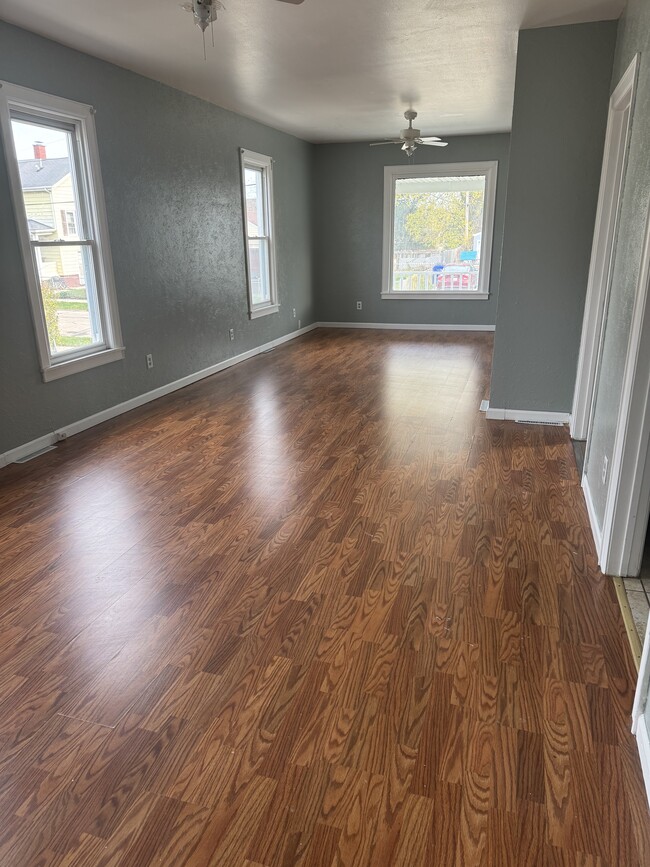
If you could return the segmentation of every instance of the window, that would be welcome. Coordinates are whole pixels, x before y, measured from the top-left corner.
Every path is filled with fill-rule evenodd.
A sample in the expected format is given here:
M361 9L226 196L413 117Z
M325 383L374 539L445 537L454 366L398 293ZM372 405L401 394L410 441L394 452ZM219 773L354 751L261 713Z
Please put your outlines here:
M279 306L277 295L275 268L273 205L272 162L271 158L241 149L243 214L248 284L249 314L251 319L278 312Z
M385 167L383 298L397 299L448 298L485 299L489 297L489 287L497 172L497 162L471 164Z
M76 235L76 221L75 212L63 210L61 213L61 217L64 236Z
M7 159L14 206L24 262L43 378L48 381L124 357L115 296L93 115L91 107L3 82L0 88L0 121Z

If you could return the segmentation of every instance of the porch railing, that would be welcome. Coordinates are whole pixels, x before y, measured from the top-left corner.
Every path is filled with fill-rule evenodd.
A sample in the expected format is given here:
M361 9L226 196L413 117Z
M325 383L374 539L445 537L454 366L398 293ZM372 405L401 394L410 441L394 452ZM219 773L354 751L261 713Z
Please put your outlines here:
M477 291L479 275L477 271L465 272L442 272L421 271L417 272L395 272L393 279L393 292L416 292L455 291Z

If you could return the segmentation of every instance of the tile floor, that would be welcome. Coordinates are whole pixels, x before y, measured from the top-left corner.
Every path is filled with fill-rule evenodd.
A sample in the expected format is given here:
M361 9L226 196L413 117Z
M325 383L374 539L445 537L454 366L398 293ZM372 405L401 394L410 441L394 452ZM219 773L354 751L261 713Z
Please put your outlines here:
M644 643L647 625L650 614L650 530L647 539L641 573L639 578L624 578L625 590L641 645ZM573 449L579 474L582 475L584 464L586 445L585 441L572 440Z
M646 546L640 578L628 578L624 579L625 590L641 645L643 645L650 612L650 531L646 540ZM584 464L586 445L586 441L572 440L574 454L579 475L582 475Z
M650 531L647 538L641 572L639 578L625 578L624 582L626 593L642 646L644 642L650 611Z

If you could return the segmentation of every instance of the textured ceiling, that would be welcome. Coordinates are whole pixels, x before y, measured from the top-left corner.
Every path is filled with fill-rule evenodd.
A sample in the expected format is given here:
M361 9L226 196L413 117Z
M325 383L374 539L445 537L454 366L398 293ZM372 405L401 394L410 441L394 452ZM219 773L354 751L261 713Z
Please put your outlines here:
M520 28L618 18L625 0L307 0L299 7L270 0L225 0L226 9L214 26L215 48L207 38L207 61L203 59L201 33L175 0L0 0L0 18L312 141L356 140L393 135L402 125L401 114L410 104L419 111L418 125L426 132L446 135L503 131L510 128L514 86L517 34Z

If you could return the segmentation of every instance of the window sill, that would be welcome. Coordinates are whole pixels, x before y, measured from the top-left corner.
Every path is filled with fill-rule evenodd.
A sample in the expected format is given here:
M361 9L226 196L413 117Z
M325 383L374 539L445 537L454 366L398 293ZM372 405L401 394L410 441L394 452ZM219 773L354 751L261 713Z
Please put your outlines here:
M125 347L120 347L101 351L90 355L59 362L47 368L42 371L42 377L44 382L52 381L109 363L125 358Z
M249 317L251 320L256 319L261 317L279 312L280 307L279 303L253 309L249 313Z
M486 293L446 290L432 292L381 292L381 298L387 300L448 300L452 299L463 300L480 300L485 301L489 299L490 294Z

